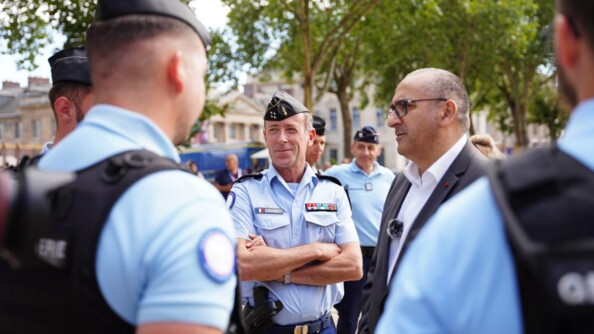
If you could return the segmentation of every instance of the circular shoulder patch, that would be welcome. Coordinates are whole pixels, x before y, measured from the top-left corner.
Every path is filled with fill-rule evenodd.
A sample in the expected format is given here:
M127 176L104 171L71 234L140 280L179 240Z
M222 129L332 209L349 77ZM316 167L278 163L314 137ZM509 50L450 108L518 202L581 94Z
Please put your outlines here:
M227 202L228 209L231 209L233 206L235 202L236 197L235 193L231 191L231 192L228 193Z
M209 278L218 283L223 283L229 280L234 273L235 263L235 251L231 240L221 229L211 229L203 235L199 243L199 257L201 265Z

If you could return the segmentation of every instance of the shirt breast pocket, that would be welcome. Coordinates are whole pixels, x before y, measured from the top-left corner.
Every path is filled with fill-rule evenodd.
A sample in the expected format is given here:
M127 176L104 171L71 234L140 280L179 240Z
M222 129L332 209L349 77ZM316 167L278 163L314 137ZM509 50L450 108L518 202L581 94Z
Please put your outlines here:
M290 223L288 215L271 215L261 214L255 216L254 225L256 228L256 233L264 238L267 246L278 248L285 248L290 247Z
M307 222L307 229L309 242L315 242L334 243L336 235L336 228L339 221L336 212L305 212L304 216Z

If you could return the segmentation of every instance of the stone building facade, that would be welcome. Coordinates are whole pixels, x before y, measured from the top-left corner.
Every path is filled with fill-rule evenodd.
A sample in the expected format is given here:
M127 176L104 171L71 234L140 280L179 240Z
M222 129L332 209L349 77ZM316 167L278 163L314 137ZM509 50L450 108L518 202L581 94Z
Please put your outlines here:
M38 154L44 143L52 140L56 130L55 120L49 102L48 93L51 86L48 79L44 78L30 77L27 87L22 87L17 83L4 80L0 94L0 153L3 161L9 157L19 159L25 155L32 156Z

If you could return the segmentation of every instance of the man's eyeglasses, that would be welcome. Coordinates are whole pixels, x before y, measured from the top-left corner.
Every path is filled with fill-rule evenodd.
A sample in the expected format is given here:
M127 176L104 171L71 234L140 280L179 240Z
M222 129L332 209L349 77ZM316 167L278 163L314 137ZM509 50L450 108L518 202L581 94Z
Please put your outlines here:
M404 226L403 222L396 219L391 219L388 223L387 232L388 236L393 240L399 239L402 237Z
M449 99L443 98L428 98L426 99L400 99L391 104L388 111L388 115L392 117L395 113L399 118L405 117L408 112L408 108L411 103L423 102L428 101L446 101Z

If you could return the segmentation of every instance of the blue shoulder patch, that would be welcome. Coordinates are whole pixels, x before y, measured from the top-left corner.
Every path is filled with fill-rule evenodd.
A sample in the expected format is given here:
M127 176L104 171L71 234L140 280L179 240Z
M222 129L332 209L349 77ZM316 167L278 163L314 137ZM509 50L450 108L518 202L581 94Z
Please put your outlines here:
M218 283L223 283L227 281L233 276L235 269L235 250L231 240L221 229L210 229L202 237L199 243L199 255L200 263L209 278Z
M227 201L227 205L229 210L232 209L233 206L235 202L236 196L234 192L232 191L228 193Z

